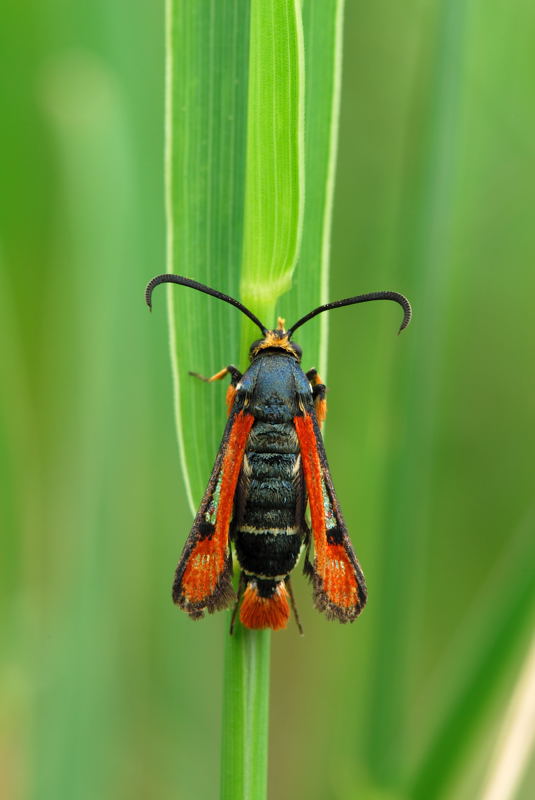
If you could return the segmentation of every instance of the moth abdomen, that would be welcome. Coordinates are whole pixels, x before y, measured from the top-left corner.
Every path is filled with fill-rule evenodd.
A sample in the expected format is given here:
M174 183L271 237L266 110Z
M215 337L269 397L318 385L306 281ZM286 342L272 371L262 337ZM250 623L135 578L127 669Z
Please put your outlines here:
M247 573L263 578L280 579L286 576L293 570L299 557L302 541L299 533L290 533L285 529L281 531L262 531L252 532L239 530L235 538L236 552L241 568Z
M293 422L286 422L280 423L257 420L249 437L247 451L247 458L252 454L260 455L271 453L279 455L290 454L298 454L299 448L295 428Z
M298 515L300 486L295 476L300 474L300 459L298 443L292 423L290 432L286 423L255 420L248 439L242 471L243 481L240 485L244 495L242 499L242 511L236 523L233 535L238 561L244 573L263 579L281 579L289 574L298 560L302 543L302 528ZM277 443L284 452L276 452Z

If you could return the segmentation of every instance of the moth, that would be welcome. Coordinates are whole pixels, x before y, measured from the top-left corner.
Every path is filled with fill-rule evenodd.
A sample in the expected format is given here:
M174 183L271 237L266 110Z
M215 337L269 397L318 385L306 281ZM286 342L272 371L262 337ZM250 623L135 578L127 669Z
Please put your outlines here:
M330 619L344 623L354 621L366 605L367 593L364 575L354 552L333 485L320 429L326 414L326 388L315 368L304 373L300 365L303 351L292 338L297 329L323 311L373 300L393 300L404 308L400 332L409 324L412 312L408 299L397 292L387 291L364 294L319 306L286 329L280 317L276 328L270 331L251 311L235 299L191 279L169 273L154 277L146 287L145 302L152 309L152 291L161 283L174 283L203 292L236 307L257 325L263 335L249 346L250 365L243 374L231 364L208 379L191 372L208 383L230 376L227 394L228 419L207 487L177 567L172 590L173 602L195 619L234 605L231 632L239 609L239 620L247 629L285 629L292 609L302 633L289 577L304 550L304 572L312 581L314 605ZM231 542L240 571L237 594L232 583L233 567ZM308 506L310 525L305 514Z

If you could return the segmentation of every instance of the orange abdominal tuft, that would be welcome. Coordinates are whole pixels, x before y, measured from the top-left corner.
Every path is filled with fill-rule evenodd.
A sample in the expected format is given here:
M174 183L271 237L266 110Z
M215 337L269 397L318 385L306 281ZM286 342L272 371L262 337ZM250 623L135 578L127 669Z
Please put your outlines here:
M266 629L279 630L285 628L289 618L290 610L287 591L283 581L278 584L274 593L271 597L260 597L255 582L249 582L245 591L240 611L240 621L246 627L252 629Z

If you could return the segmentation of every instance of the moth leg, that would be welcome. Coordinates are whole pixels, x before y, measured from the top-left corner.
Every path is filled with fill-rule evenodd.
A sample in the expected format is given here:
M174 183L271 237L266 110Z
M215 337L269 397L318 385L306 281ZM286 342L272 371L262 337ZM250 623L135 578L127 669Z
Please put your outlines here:
M232 635L234 631L235 622L237 614L241 601L243 594L245 590L247 581L246 580L243 571L240 574L236 603L235 604L232 615L229 633Z
M305 528L304 545L304 554L303 573L310 581L315 573L314 572L313 565L310 558L311 544L311 532L307 524Z
M231 374L231 385L235 387L243 375L234 365L229 365L212 376L208 377L203 376L198 373L190 371L188 374L193 377L195 377L205 382L212 382L223 379L227 374Z
M189 372L189 375L197 378L205 382L213 382L217 380L221 380L229 373L231 377L231 382L227 390L226 399L228 414L230 414L234 401L236 391L236 387L242 376L242 374L234 365L229 365L217 373L209 378L194 372Z
M291 583L290 576L286 576L285 583L288 589L289 596L292 609L296 622L300 635L303 636L304 634L297 609Z
M312 393L316 415L320 428L326 417L327 410L326 391L326 387L319 375L316 369L311 369L305 374L312 387Z

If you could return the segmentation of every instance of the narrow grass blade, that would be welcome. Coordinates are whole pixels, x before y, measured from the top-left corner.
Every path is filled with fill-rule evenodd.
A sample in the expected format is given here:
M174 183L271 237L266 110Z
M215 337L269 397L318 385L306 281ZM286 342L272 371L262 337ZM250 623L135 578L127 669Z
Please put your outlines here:
M244 218L245 224L240 294L243 302L254 308L268 329L275 324L274 313L276 300L289 289L300 243L303 215L304 99L303 50L301 9L299 0L251 0L246 194ZM251 325L246 325L242 353L251 341Z
M310 310L329 300L329 262L339 117L344 0L325 0L319 3L314 0L304 0L302 5L305 48L305 196L302 241L292 287L281 303L281 310L289 325ZM303 349L305 368L317 367L322 377L326 381L329 314L323 314L299 330L297 338Z
M233 800L265 798L267 789L268 736L269 704L269 675L271 631L253 631L237 626L233 639L228 641L225 650L225 674L223 711L224 729L222 739L221 762L221 800Z

